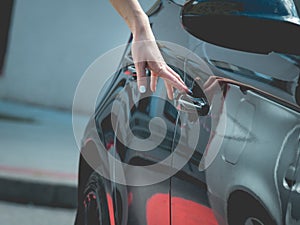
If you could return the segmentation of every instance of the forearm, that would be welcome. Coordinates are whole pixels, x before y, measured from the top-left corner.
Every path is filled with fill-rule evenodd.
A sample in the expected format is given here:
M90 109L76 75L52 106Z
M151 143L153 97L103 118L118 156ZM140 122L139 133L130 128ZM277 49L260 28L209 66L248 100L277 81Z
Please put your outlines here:
M153 35L150 26L149 21L147 16L141 7L138 1L139 0L110 0L110 1L113 6L123 18L127 24L129 28L133 34L134 38L137 36L143 36L143 39L152 39Z
M132 55L134 63L136 68L137 74L137 84L139 89L141 93L146 93L147 81L146 72L145 67L151 71L151 82L150 87L153 92L155 91L158 77L164 78L166 88L168 97L171 99L173 98L173 87L180 89L178 90L189 92L189 90L182 80L180 76L167 65L163 58L157 45L152 31L150 25L149 20L147 16L144 12L139 3L138 0L109 0L114 7L124 19L131 31L133 35L132 50Z

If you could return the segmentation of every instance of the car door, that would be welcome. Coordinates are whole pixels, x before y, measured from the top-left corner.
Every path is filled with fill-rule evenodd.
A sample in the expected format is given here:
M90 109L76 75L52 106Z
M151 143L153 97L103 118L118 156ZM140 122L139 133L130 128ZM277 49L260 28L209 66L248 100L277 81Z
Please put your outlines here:
M218 224L214 214L210 207L207 192L206 176L203 168L204 164L203 159L212 134L212 115L209 111L209 100L203 90L202 82L208 79L207 74L202 71L203 67L196 62L186 57L184 71L177 69L176 72L181 75L186 84L193 92L190 99L179 97L175 107L179 110L177 121L176 132L177 136L174 140L172 167L179 171L171 178L171 225L187 224L192 225Z
M100 108L96 118L99 134L108 152L112 155L114 160L109 161L110 169L109 174L111 181L112 194L117 224L157 224L156 219L163 224L169 224L170 210L169 192L170 190L170 180L168 176L164 178L164 167L169 165L159 163L169 156L171 152L177 114L170 102L161 97L166 95L165 87L162 80L158 81L156 92L152 93L148 85L147 92L142 94L138 91L136 77L136 73L134 65L129 62L123 62L124 66L120 71L115 83L110 89L109 97L104 101L104 105Z

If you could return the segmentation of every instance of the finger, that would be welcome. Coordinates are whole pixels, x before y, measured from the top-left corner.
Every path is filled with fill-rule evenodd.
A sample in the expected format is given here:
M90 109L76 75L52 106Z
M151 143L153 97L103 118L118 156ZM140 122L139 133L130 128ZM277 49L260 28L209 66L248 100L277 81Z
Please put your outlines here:
M167 91L168 98L171 100L173 99L173 88L171 84L172 83L167 82L169 81L164 80L166 89Z
M138 88L140 92L141 93L145 93L146 91L147 84L146 73L145 69L146 63L144 62L137 62L139 63L135 63L136 70L137 74L137 82Z
M157 81L158 78L156 74L151 71L151 80L150 87L152 92L155 92L156 91Z
M173 86L177 89L181 91L189 93L190 91L188 87L185 84L179 75L173 70L168 66L163 70L161 70L159 75L164 78L168 80L168 81L172 83L172 87Z
M171 73L173 78L172 81L174 82L173 86L182 91L184 91L188 92L189 90L189 89L186 85L182 79L179 74L177 74L174 70L169 67L167 67L167 71L168 71L170 75Z
M186 92L190 94L190 91L187 86L183 83L183 84L177 80L178 79L173 76L169 76L169 78L163 78L168 81L169 85L173 86L174 87L177 89L182 92Z
M180 75L171 68L172 67L167 66L167 70L181 83L185 85L185 84Z

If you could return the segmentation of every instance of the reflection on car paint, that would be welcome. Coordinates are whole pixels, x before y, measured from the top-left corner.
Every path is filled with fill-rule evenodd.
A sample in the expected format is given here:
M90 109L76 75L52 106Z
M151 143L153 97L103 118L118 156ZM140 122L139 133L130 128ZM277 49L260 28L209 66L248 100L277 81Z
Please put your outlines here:
M146 208L147 214L147 225L170 225L168 224L179 225L185 224L192 225L218 225L218 224L211 209L206 206L200 204L193 201L178 197L173 196L171 197L167 194L163 194L157 193L149 198L147 202ZM170 207L172 212L171 217L170 216Z

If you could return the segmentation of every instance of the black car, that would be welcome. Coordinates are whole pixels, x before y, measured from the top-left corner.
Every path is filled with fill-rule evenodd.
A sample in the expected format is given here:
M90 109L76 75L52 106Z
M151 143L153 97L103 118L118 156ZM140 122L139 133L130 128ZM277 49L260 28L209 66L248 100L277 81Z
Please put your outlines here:
M220 10L213 11L214 7L222 5L226 16L232 12L232 3L236 11L241 4L250 4L255 8L259 1L190 1L183 6L179 1L159 1L154 2L148 13L150 17L152 28L158 40L158 45L166 62L177 72L192 91L191 95L175 91L173 100L168 99L163 81L159 79L156 92L152 93L149 86L144 94L137 90L136 73L130 50L132 39L130 38L117 71L107 82L99 94L97 107L86 128L81 147L76 225L128 225L165 225L169 224L210 225L216 224L243 225L259 224L269 225L284 224L289 225L300 224L300 57L297 53L300 46L290 48L293 38L286 48L279 46L275 52L268 52L274 45L262 45L258 48L236 44L231 51L229 44L220 47L206 42L209 38L198 33L200 21L198 17L204 9L210 9L212 13L209 18L212 22ZM227 30L221 32L235 32L232 28ZM228 40L234 36L227 34ZM221 44L214 39L213 44ZM262 52L254 53L263 48ZM257 33L252 35L265 35Z

